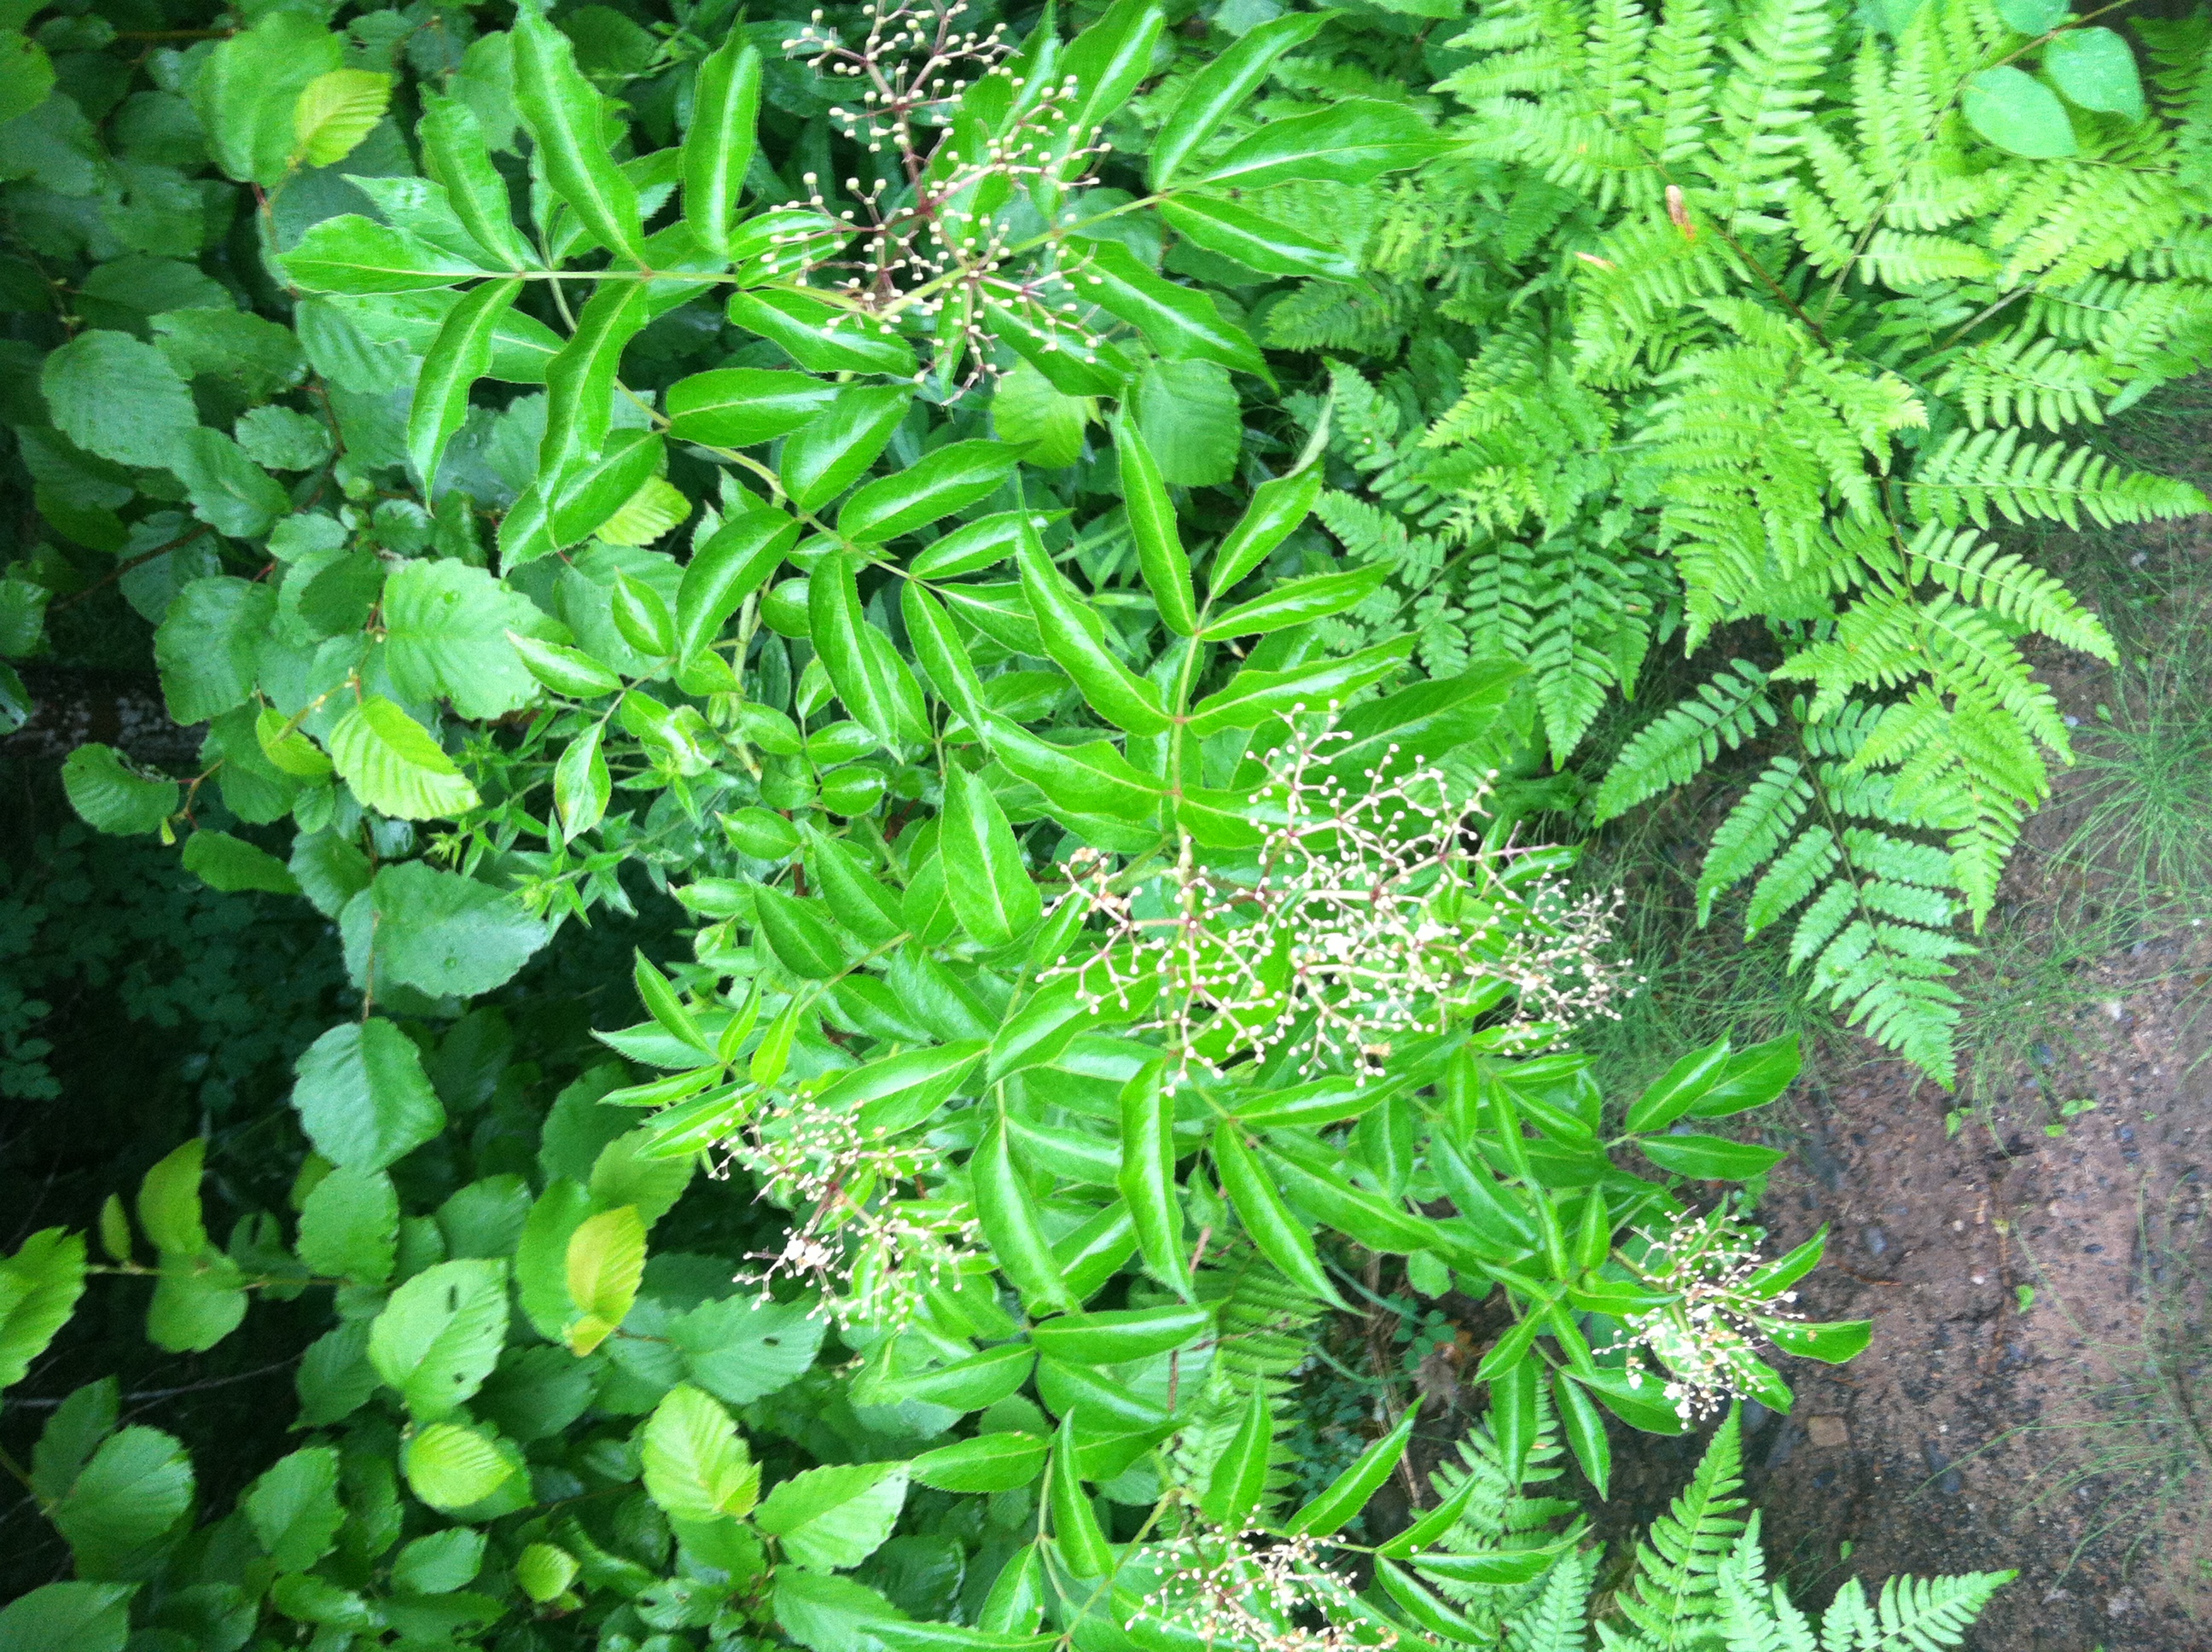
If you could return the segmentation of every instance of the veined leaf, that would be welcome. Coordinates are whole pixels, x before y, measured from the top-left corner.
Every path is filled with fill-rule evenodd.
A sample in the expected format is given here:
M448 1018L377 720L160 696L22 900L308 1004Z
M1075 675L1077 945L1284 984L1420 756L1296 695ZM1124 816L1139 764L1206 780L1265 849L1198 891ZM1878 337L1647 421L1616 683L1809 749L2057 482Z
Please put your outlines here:
M649 319L647 284L641 282L603 282L580 313L573 337L547 367L547 422L540 446L538 487L549 502L558 501L605 444L611 426L613 385L623 349Z
M1318 710L1335 702L1342 695L1385 678L1401 668L1412 652L1413 639L1401 637L1345 657L1281 671L1265 671L1247 667L1218 692L1200 701L1194 709L1188 726L1200 738L1229 728L1254 727L1268 718L1289 713L1302 706Z
M1089 245L1077 279L1079 291L1110 314L1136 328L1157 352L1168 360L1206 360L1273 381L1264 358L1245 331L1222 316L1213 299L1204 292L1170 282L1143 264L1121 242L1101 240Z
M519 16L512 32L515 106L538 147L552 188L597 241L635 265L645 264L637 190L612 159L602 135L603 104L599 93L578 70L569 39L541 15L526 10ZM641 282L610 284L642 287Z
M669 387L665 402L676 439L724 447L745 447L791 434L817 416L839 393L837 385L787 369L718 368L689 376Z
M1322 1492L1291 1518L1287 1529L1291 1533L1327 1536L1337 1531L1361 1512L1403 1456L1419 1414L1410 1409L1392 1431L1371 1445Z
M866 622L859 597L853 559L839 554L823 559L810 575L808 602L810 635L830 681L848 712L887 745L921 744L930 738L927 705L911 671L884 635Z
M801 367L816 373L870 372L910 379L916 369L912 349L886 322L878 322L826 301L786 291L739 292L732 295L726 308L733 325L775 343Z
M1201 145L1262 86L1281 55L1310 40L1328 21L1325 13L1306 13L1278 16L1247 31L1232 47L1206 62L1190 79L1182 95L1153 139L1149 156L1150 180L1155 192L1164 188L1189 155Z
M912 391L907 387L858 386L841 390L833 403L793 434L784 445L781 462L781 480L793 503L803 511L818 510L860 479L885 447L912 403Z
M448 316L426 357L408 414L408 451L426 495L434 495L438 465L447 442L466 418L470 390L489 367L495 332L523 286L520 280L488 281L465 294Z
M1224 1191L1256 1247L1287 1278L1319 1300L1340 1308L1346 1306L1321 1266L1312 1237L1290 1212L1233 1124L1225 1122L1217 1127L1212 1139L1212 1157Z
M1072 1313L1080 1305L1069 1294L1061 1272L1043 1235L1032 1198L1010 1153L1004 1125L994 1123L988 1129L969 1161L975 1206L985 1236L1003 1271L1034 1311L1048 1309Z
M1405 104L1353 97L1338 101L1327 109L1267 123L1233 146L1200 182L1218 187L1252 189L1291 180L1318 180L1347 184L1366 183L1385 172L1417 165L1450 147L1436 137L1415 112Z
M740 31L733 31L723 45L700 63L692 94L693 118L682 145L684 218L700 246L717 258L727 258L732 216L756 146L763 70L760 56Z
M1310 516L1324 487L1323 467L1316 461L1259 486L1242 518L1218 549L1208 576L1209 592L1216 598L1225 594L1250 573Z
M569 1236L564 1264L568 1293L581 1317L568 1328L566 1341L571 1351L580 1357L588 1354L617 1331L635 1302L643 1275L647 1242L645 1224L635 1206L627 1205L588 1217Z
M1376 563L1346 571L1284 581L1262 595L1212 617L1198 634L1201 641L1217 641L1272 632L1340 613L1355 606L1382 586L1391 573L1388 564Z
M780 510L759 507L729 516L694 554L683 575L676 605L676 640L678 654L687 658L712 643L740 606L779 567L799 537L799 523Z
M1307 276L1349 282L1359 273L1358 263L1341 249L1228 200L1180 194L1163 200L1158 210L1164 224L1202 249L1235 260L1264 276Z
M1018 452L1000 443L972 440L939 448L904 471L877 479L856 491L839 511L838 532L856 542L878 544L917 530L990 496L1019 464Z
M1002 809L981 778L955 765L945 773L946 800L940 827L939 852L945 858L947 891L963 930L986 947L1005 946L1028 932L1042 914L1042 896L1023 865L1019 847Z
M277 258L288 278L307 291L346 295L397 294L451 287L460 281L494 273L401 231L356 215L343 215L314 223L295 247Z
M532 269L539 261L515 226L507 185L492 163L483 131L472 110L462 100L426 92L417 131L428 170L444 186L453 213L479 246L514 270Z
M965 647L943 607L918 580L904 580L901 594L901 610L916 658L934 691L973 729L986 721L983 688Z
M1142 573L1167 627L1182 636L1195 635L1199 629L1188 558L1182 548L1174 507L1158 468L1135 424L1126 421L1116 427L1115 444L1125 505Z
M1066 121L1063 141L1072 147L1086 142L1125 101L1151 71L1154 49L1165 27L1165 14L1157 0L1117 0L1103 15L1066 45L1060 57L1063 83L1072 83L1075 93L1060 106Z
M677 1521L705 1521L744 1518L757 1505L761 1475L742 1436L723 1406L713 1397L689 1383L679 1383L671 1389L647 1421L641 1445L643 1479L647 1495L663 1512Z
M1123 1087L1120 1098L1121 1161L1117 1186L1133 1216L1140 1248L1150 1270L1188 1301L1196 1293L1184 1246L1184 1221L1175 1172L1177 1153L1173 1138L1174 1100L1164 1081L1164 1061L1152 1061Z
M1098 740L1072 747L1055 746L1006 719L987 714L979 731L989 743L994 756L1010 773L1037 787L1057 808L1082 815L1107 815L1139 823L1157 823L1165 791L1162 783L1135 768L1109 742Z
M1134 734L1163 732L1170 724L1157 687L1133 672L1108 649L1102 622L1054 566L1033 531L1025 524L1017 550L1023 588L1036 617L1046 652L1068 672L1085 697L1103 717Z

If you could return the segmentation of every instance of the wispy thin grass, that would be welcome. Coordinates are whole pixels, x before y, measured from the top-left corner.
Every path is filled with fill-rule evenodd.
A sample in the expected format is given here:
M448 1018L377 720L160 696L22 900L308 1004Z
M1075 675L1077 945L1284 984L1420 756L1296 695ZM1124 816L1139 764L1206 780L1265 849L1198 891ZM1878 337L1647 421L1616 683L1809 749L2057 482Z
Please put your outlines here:
M1705 841L1695 806L1687 803L1643 811L1607 829L1589 845L1576 879L1592 889L1622 889L1627 896L1615 939L1641 979L1634 994L1619 1005L1619 1018L1589 1023L1577 1033L1576 1046L1592 1057L1596 1074L1610 1096L1632 1098L1682 1055L1728 1036L1739 1048L1793 1031L1799 1035L1810 1067L1839 1065L1849 1058L1850 1042L1839 1016L1807 993L1805 974L1789 969L1786 925L1746 940L1738 910L1717 908L1707 926L1698 925L1694 888Z

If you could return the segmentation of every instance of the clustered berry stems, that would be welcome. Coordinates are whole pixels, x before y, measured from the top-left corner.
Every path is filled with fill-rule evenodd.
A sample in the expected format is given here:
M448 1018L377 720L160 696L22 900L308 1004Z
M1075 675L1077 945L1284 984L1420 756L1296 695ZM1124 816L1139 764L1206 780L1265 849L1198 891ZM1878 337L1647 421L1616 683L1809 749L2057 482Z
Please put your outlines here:
M1133 1027L1164 1034L1170 1053L1170 1083L1224 1076L1231 1061L1283 1051L1301 1078L1346 1070L1360 1081L1382 1070L1395 1041L1493 1010L1523 1047L1543 1048L1588 1017L1614 1014L1627 966L1604 955L1619 896L1572 897L1553 880L1510 876L1522 851L1481 838L1480 789L1466 797L1441 769L1419 762L1397 779L1370 768L1352 788L1331 771L1332 747L1348 738L1330 724L1271 756L1256 814L1274 823L1249 859L1217 866L1201 862L1188 838L1164 889L1125 890L1108 856L1085 850L1071 858L1069 901L1105 920L1104 945L1094 957L1051 965L1042 978L1075 975L1093 1010L1127 1006L1158 985L1160 1007Z
M860 106L830 110L846 137L872 156L890 149L902 186L889 176L847 176L838 198L825 193L818 173L803 176L815 211L864 237L856 258L822 250L819 226L779 232L774 244L797 254L784 273L834 272L838 277L825 291L856 329L893 335L897 318L909 313L936 324L938 377L948 397L1000 373L1000 332L1010 329L1039 335L1046 351L1066 350L1096 362L1097 344L1072 283L1085 260L1060 268L1058 232L1081 215L1062 212L1059 227L1028 234L1015 207L1049 197L1059 203L1096 183L1096 165L1109 147L1071 127L1067 106L1079 89L1074 79L1031 87L1011 72L1002 24L982 33L957 28L966 0L862 10L872 24L864 43L850 46L821 27L821 11L783 45L829 76L860 82ZM1005 76L1017 110L1006 133L994 136L978 118L961 117L963 96L984 76ZM1042 247L1048 255L1018 270L1023 254ZM926 384L932 370L924 365L914 377Z

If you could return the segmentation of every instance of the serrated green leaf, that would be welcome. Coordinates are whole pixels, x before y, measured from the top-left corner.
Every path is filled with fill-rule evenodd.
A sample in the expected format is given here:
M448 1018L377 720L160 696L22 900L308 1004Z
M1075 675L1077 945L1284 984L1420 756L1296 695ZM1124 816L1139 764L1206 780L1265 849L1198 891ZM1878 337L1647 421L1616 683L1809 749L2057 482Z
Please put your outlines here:
M672 1388L646 1423L641 1444L645 1489L656 1505L673 1520L699 1521L743 1518L753 1511L758 1495L761 1474L733 1421L714 1398L686 1382Z
M798 1565L814 1570L837 1570L860 1564L884 1543L903 1507L909 1473L905 1463L878 1462L808 1469L775 1485L754 1515L754 1524L763 1532L780 1539L785 1553Z
M340 68L319 75L301 90L294 108L295 158L309 167L331 166L354 150L381 119L392 97L392 76L378 71Z
M410 1487L422 1502L433 1508L453 1511L479 1502L498 1490L517 1471L494 1441L478 1430L458 1424L440 1422L417 1430L409 1438L402 1452L402 1466Z
M422 1422L449 1417L472 1397L495 1365L507 1331L507 1263L501 1258L470 1258L435 1264L400 1285L372 1323L368 1348L369 1359L383 1382L400 1393L412 1416Z
M393 1023L379 1017L330 1029L298 1059L292 1101L306 1133L318 1151L334 1163L365 1171L381 1170L445 1128L445 1112L424 1072L419 1049Z
M258 1543L280 1572L306 1571L333 1548L346 1515L337 1498L338 1454L333 1448L318 1447L295 1451L279 1460L254 1481L240 1500Z
M364 805L400 819L422 820L458 816L478 805L479 795L429 733L394 702L380 695L370 695L346 712L331 731L327 744L337 772Z
M137 774L125 767L122 757L110 747L94 743L76 748L64 760L61 771L64 789L71 806L85 822L103 834L133 835L156 831L179 808L181 793L175 780Z

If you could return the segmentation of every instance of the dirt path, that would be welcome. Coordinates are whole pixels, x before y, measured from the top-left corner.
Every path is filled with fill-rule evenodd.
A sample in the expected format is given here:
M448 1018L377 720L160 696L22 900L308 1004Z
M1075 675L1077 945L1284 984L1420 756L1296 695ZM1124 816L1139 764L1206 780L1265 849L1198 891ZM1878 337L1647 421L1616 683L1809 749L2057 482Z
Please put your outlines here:
M2212 1153L2212 922L2113 929L2124 944L2083 951L2058 902L2080 897L2081 880L2044 858L2072 829L2064 807L2038 819L2010 884L2013 959L2038 980L2009 993L1984 988L1982 1042L2026 1059L1984 1062L1971 1108L1892 1059L1801 1084L1798 1138L1762 1209L1780 1249L1828 1224L1830 1260L1808 1280L1802 1306L1813 1319L1871 1317L1876 1333L1869 1354L1833 1372L1791 1361L1799 1400L1791 1418L1761 1418L1747 1449L1750 1492L1767 1512L1770 1555L1816 1599L1843 1576L2019 1569L1968 1643L1991 1652L2212 1652L2212 1440L2191 1400L2212 1399L2204 1297ZM2154 1349L2176 1355L2154 1370ZM2071 967L2050 963L2073 946Z

